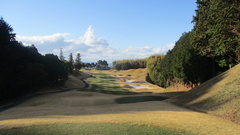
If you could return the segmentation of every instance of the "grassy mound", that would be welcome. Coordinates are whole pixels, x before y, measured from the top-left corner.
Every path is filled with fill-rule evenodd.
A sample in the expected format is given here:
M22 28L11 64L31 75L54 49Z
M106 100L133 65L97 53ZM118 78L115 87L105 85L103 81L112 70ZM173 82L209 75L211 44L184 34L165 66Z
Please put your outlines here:
M193 89L192 90L181 95L167 100L169 102L187 107L214 115L233 121L238 124L240 124L240 63L233 68L223 73L222 74L207 81L201 85Z
M39 125L23 127L21 127L10 129L4 129L0 130L0 134L3 135L14 135L18 134L29 135L43 135L41 134L48 135L65 135L69 134L74 135L128 135L126 134L133 135L147 135L145 134L158 135L162 134L167 135L190 135L190 133L184 132L182 132L160 128L148 126L129 125L121 124L113 124L93 123L86 123L84 124L57 124Z

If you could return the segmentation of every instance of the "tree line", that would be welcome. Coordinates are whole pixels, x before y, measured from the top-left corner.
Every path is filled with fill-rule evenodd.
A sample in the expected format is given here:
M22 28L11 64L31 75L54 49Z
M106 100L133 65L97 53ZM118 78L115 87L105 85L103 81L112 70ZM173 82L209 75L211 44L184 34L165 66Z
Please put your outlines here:
M73 54L71 53L69 54L69 58L68 60L64 60L66 59L64 58L62 49L61 48L59 56L59 60L63 61L65 64L66 64L68 73L72 74L74 70L78 71L79 70L82 68L81 56L80 53L77 53L75 60L73 60Z
M105 60L98 60L95 64L94 62L90 63L82 63L82 67L86 69L90 69L105 70L110 69L108 66L108 62Z
M177 83L189 84L192 86L196 86L201 83L225 71L240 62L240 5L240 1L236 0L231 1L215 0L197 0L198 9L196 11L196 15L193 19L194 27L191 32L184 33L176 43L173 49L168 51L165 57L159 56L152 56L152 62L148 64L149 76L152 81L156 84L163 87L168 87Z
M36 88L44 86L51 86L64 83L64 81L68 79L68 75L70 71L68 64L63 61L59 60L58 56L52 54L48 54L42 55L38 52L37 48L33 45L25 47L22 43L18 42L15 38L15 33L13 33L13 29L2 17L0 20L0 64L1 62L0 69L0 100L4 100L19 96L24 94L33 92Z
M113 68L117 70L124 70L133 69L142 68L146 68L146 66L147 60L145 59L134 59L136 60L132 59L134 60L121 60L115 61L111 64L113 64Z
M82 68L89 69L93 69L102 70L111 69L108 66L108 64L106 60L98 60L97 63L91 62L93 63L85 63L81 61L81 57L80 53L77 53L77 55L75 60L74 62L72 53L70 53L69 58L68 60L64 60L66 59L64 58L62 49L61 49L59 54L59 58L60 60L65 62L67 65L68 72L72 74L75 68L75 70L80 70Z

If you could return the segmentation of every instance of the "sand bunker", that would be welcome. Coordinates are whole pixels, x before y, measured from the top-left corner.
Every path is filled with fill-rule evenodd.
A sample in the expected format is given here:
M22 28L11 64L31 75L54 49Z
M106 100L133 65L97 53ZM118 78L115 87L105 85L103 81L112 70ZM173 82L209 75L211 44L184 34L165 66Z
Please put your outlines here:
M126 80L125 83L147 83L145 81L141 81L131 80Z
M137 81L133 80L127 80L124 82L129 83L139 83Z
M128 85L131 87L135 89L153 89L151 88L147 85Z
M121 78L125 76L122 75L117 75L114 77Z

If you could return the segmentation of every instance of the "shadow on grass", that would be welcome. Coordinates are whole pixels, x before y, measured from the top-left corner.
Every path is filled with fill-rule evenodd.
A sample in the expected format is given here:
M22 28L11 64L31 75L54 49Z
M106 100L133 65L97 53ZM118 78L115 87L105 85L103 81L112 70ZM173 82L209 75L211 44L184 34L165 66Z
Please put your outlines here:
M78 91L93 92L97 92L106 94L121 95L136 95L140 93L138 93L132 92L119 86L108 86L102 85L92 84L92 88L90 89L78 89Z
M127 97L117 98L115 101L119 104L134 103L142 102L155 101L161 101L167 99L167 97L159 96L131 96Z

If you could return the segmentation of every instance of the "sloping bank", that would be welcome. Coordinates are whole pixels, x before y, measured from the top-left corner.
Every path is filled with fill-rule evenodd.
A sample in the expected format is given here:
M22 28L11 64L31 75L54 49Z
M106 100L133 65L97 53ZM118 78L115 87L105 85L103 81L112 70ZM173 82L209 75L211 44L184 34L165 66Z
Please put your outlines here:
M201 85L185 93L173 98L168 99L167 102L169 102L189 108L200 111L226 119L230 120L238 124L240 124L240 64L237 65L231 69L207 81Z

